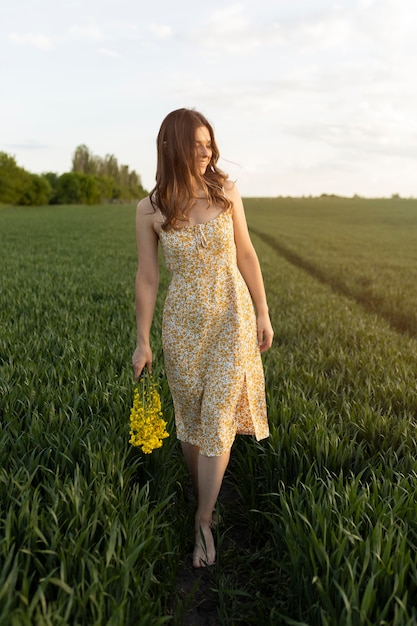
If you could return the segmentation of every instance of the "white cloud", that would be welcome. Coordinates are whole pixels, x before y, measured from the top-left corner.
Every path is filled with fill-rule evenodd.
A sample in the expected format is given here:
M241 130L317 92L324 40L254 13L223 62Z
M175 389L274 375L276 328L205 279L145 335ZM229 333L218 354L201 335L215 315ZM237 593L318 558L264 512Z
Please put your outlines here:
M43 51L51 51L54 47L54 43L51 37L41 34L26 33L26 34L11 33L9 36L9 40L13 43L17 45L29 45Z
M169 39L172 35L172 29L169 25L157 23L152 23L150 26L150 30L157 38L162 40L167 39Z
M352 37L355 33L351 21L344 15L333 15L325 14L320 16L313 16L292 22L284 24L281 30L283 43L284 39L299 50L313 50L315 52L332 48L339 48L346 44Z
M100 48L99 50L100 54L101 54L110 58L121 58L122 55L118 52L117 51L106 48Z
M270 23L265 18L258 22L257 13L253 15L241 4L233 4L227 7L216 10L199 26L192 31L189 37L192 44L201 47L205 56L209 51L213 58L218 58L225 54L239 55L253 51L271 43L278 41L280 34L275 22Z
M369 6L364 6L353 12L353 15L357 29L364 33L373 44L382 44L383 49L387 52L392 52L399 44L401 48L407 41L412 40L415 44L415 5L413 0L401 0L401 2L395 2L392 0L382 0Z
M27 139L20 143L16 144L12 143L6 145L5 147L9 150L45 150L50 148L50 146L42 142L35 139Z
M89 41L98 42L104 40L104 34L102 30L99 26L93 24L84 26L76 24L69 28L69 34L72 38L85 40Z

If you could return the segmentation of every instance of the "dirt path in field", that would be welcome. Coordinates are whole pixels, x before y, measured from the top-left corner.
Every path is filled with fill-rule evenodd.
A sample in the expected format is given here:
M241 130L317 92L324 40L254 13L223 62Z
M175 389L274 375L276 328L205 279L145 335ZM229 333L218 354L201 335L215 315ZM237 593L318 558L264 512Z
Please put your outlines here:
M216 595L210 587L211 575L201 570L192 571L191 559L186 561L178 572L177 586L176 588L177 602L183 602L184 616L181 626L220 626L221 624L218 618L217 603L217 599Z
M183 608L183 620L178 623L182 626L221 626L218 615L218 607L219 601L214 572L204 569L194 569L192 566L191 553L181 565L178 575L176 589L176 602L181 604ZM219 497L220 510L222 511L222 518L220 522L219 531L222 536L222 550L237 549L246 542L243 529L230 522L236 515L236 509L242 507L232 481L225 477Z

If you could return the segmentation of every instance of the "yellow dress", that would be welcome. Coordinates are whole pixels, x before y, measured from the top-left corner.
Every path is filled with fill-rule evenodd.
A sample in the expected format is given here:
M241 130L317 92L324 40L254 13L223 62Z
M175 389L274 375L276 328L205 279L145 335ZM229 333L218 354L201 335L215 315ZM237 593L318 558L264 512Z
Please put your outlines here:
M256 319L250 293L237 265L232 215L229 210L207 222L161 232L160 239L167 267L172 275L164 306L162 329L163 347L166 373L173 400L177 435L178 439L200 447L200 452L207 456L219 456L230 449L237 434L254 435L258 441L269 435L266 409L264 375L261 358L257 342Z

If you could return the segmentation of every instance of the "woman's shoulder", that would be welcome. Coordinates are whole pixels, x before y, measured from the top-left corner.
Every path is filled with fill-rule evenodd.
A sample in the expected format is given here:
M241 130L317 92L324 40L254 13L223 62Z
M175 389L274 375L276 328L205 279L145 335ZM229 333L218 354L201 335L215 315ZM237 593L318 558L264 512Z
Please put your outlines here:
M148 218L152 221L156 220L160 220L162 216L160 211L158 207L152 201L150 196L146 196L146 197L140 200L137 205L137 215Z
M159 209L152 201L150 196L147 196L139 201L137 205L137 217L140 222L149 224L150 227L159 235L162 225L164 221L164 217Z
M137 205L137 209L138 213L145 214L153 213L155 212L155 208L152 203L151 200L150 196L146 196L139 201Z
M235 188L236 187L235 182L230 179L226 179L223 185L223 188L226 193L232 192Z
M231 201L234 206L237 202L241 201L241 199L239 191L235 182L229 179L227 179L224 183L223 187L225 196Z

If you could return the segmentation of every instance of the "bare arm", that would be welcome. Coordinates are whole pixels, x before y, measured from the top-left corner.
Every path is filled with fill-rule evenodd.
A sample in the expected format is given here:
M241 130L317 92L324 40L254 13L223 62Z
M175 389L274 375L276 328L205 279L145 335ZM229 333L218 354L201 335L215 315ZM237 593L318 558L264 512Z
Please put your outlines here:
M159 283L158 250L158 237L154 229L155 213L147 197L137 205L136 222L136 235L138 255L138 265L135 283L136 318L137 326L137 345L132 357L132 361L135 377L138 379L145 365L150 372L152 369L152 354L149 337L154 313Z
M262 274L258 258L249 235L243 204L237 188L233 183L229 182L226 188L227 195L233 203L233 218L238 267L248 287L256 310L257 322L258 344L261 352L264 352L271 347L274 333L271 324Z

